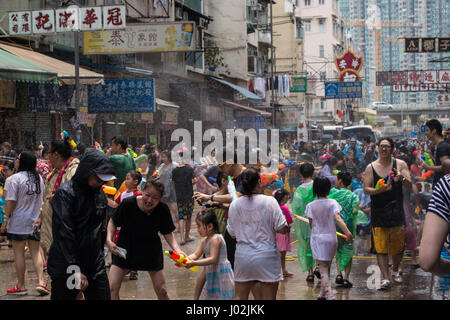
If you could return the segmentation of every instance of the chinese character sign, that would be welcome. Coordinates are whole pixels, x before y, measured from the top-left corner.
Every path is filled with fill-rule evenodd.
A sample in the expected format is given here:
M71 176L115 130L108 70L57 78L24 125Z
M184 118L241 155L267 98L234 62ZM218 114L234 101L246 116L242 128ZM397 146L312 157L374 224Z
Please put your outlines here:
M9 15L9 32L11 35L18 34L30 34L31 32L31 12L27 11L23 11L25 12L10 12Z
M33 33L50 33L55 32L55 20L54 11L52 10L41 10L37 11L33 11L32 14L32 29Z
M358 56L352 51L348 48L346 52L345 52L339 57L335 57L335 63L336 67L340 74L339 82L351 82L360 81L359 72L361 70L363 62L363 56Z
M105 85L88 85L88 107L89 113L113 113L124 112L128 113L143 112L154 112L154 102L155 98L154 93L154 79L126 79L122 80L105 80Z
M59 9L55 10L56 16L56 31L59 32L67 32L77 30L79 29L79 10L77 9L71 8L68 8L64 9Z
M102 28L102 8L100 7L91 7L87 8L81 8L80 11L80 29L83 31L88 31L101 30Z
M126 18L126 13L125 6L104 6L103 9L103 27L105 30L112 29L123 29L125 28Z

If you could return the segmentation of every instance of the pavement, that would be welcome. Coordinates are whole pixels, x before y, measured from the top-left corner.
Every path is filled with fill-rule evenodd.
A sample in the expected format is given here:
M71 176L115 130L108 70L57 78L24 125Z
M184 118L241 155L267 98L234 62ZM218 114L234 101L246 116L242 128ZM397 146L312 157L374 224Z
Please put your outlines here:
M369 253L369 242L367 236L358 236L356 240L356 254L353 260L352 271L350 277L353 287L349 289L342 288L334 283L336 275L336 266L333 262L331 273L332 290L337 300L439 300L448 299L450 294L449 279L433 276L417 267L412 266L410 257L406 256L402 263L404 271L404 280L402 284L394 284L390 290L384 291L379 291L373 288L373 270L377 265L375 255ZM296 257L297 252L296 238L292 227L291 230L292 251L288 253L286 265L288 270L296 275L280 282L277 296L277 300L316 300L320 290L320 283L316 278L314 284L307 284L306 279L307 273L301 271L299 263ZM0 245L0 300L49 300L50 296L40 296L34 289L37 279L36 274L33 269L30 253L26 251L26 285L29 291L28 296L18 297L6 295L7 288L13 287L16 283L13 250L4 245ZM169 298L177 300L193 300L195 282L200 272L195 272L182 268L176 267L168 257L164 256L164 268ZM139 271L138 280L129 280L127 275L124 279L120 292L121 300L157 300L148 272ZM195 240L181 247L186 253L190 254L194 252L201 239L197 231L196 224L192 223L191 237ZM162 237L163 250L171 249ZM179 240L179 234L175 233L177 240ZM249 299L253 299L252 294Z

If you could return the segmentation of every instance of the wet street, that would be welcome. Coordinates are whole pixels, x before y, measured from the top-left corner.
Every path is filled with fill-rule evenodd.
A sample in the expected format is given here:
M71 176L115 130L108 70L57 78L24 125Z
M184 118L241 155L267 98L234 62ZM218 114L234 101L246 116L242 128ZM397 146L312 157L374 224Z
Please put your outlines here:
M389 291L380 291L368 288L368 280L372 273L366 270L372 265L376 265L376 257L368 252L368 240L363 236L356 239L357 251L353 261L353 265L350 280L353 284L353 288L349 289L341 288L333 282L336 276L336 266L334 262L331 271L332 289L337 300L440 300L449 298L449 278L445 284L442 278L434 277L430 274L412 266L410 257L406 256L402 263L404 274L404 283L394 285ZM301 271L297 258L297 246L295 242L295 235L292 227L291 238L293 242L292 251L288 253L287 269L296 275L280 282L277 299L282 300L315 300L320 290L320 283L316 278L314 284L307 284L306 279L307 274ZM19 300L23 299L46 300L51 296L40 297L34 288L37 282L37 278L32 266L31 256L26 251L26 283L29 295L22 297L6 296L6 289L16 284L13 251L4 244L0 248L0 299L10 299ZM166 256L164 258L166 279L169 297L178 300L193 300L195 281L200 272L195 272L174 266L173 262ZM155 300L156 296L148 273L144 272L139 272L138 280L129 280L127 275L124 279L120 293L121 299L128 300ZM188 254L193 253L199 243L200 238L194 222L191 232L191 237L195 240L181 247ZM163 239L163 246L164 250L170 249ZM175 233L177 240L179 239L179 234Z

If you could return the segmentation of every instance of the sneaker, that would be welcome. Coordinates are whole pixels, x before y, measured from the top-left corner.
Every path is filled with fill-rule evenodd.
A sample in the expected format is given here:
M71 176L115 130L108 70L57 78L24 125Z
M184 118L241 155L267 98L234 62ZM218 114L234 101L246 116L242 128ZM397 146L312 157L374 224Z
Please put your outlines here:
M131 271L129 276L129 280L137 280L138 278L138 273L134 271Z
M36 289L42 297L43 296L47 295L51 292L50 291L45 285L39 284L36 287Z
M28 294L27 289L19 289L17 284L14 288L11 288L7 289L7 294L12 295L23 296Z

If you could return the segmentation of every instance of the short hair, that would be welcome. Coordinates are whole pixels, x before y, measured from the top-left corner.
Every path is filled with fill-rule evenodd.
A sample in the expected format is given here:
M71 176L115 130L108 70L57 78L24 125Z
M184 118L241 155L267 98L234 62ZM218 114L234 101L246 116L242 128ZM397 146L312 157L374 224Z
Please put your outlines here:
M214 225L213 226L213 229L215 233L219 233L219 226L217 217L213 210L204 210L206 211L202 211L197 214L196 219L204 225L206 226L210 224Z
M430 129L430 131L436 130L436 133L440 136L442 137L442 124L436 119L430 119L432 120L428 120L425 125Z
M128 146L128 143L127 143L125 138L123 137L116 136L112 138L112 140L115 144L120 145L123 150L126 150Z
M63 159L69 159L72 155L72 147L67 138L63 140L55 140L50 143L50 148L51 152L55 152L59 154Z
M139 183L140 183L142 179L142 175L139 171L135 170L132 170L128 172L133 180L137 180L139 185Z
M283 199L285 196L289 196L290 194L287 190L283 188L280 188L275 191L274 197L277 201L280 204Z
M164 189L164 184L158 180L154 179L149 179L142 187L142 191L145 191L147 188L151 187L155 188L160 194L162 198L163 197L165 188Z
M219 188L223 187L222 186L222 179L227 179L227 177L224 172L220 170L217 175L216 178L216 182Z
M393 138L388 137L385 137L381 138L378 142L378 147L381 143L381 142L385 140L389 142L392 150L395 148L395 144L393 140L391 139Z
M300 166L299 170L302 177L304 178L308 178L313 176L315 168L314 168L313 164L309 163L305 163L301 165Z
M342 171L337 174L337 178L341 180L346 188L347 187L350 185L351 185L352 179L351 173Z
M331 183L329 179L325 177L317 177L314 179L313 186L313 195L316 197L327 197L331 189Z

